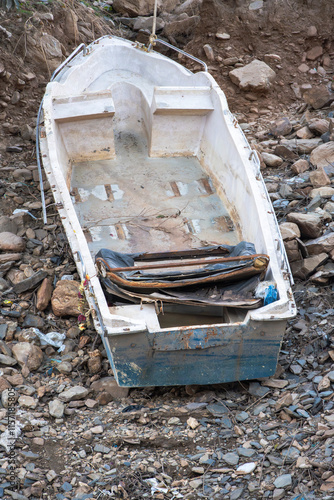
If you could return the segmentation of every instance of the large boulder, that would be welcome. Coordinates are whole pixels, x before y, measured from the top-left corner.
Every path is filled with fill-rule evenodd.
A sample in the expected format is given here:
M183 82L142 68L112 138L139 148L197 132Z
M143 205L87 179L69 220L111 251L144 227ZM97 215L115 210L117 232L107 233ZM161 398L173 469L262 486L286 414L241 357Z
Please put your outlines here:
M312 152L315 148L317 148L320 142L320 138L315 138L311 139L282 139L281 142L281 147L282 145L294 152L296 152L300 154L308 154Z
M64 316L77 316L80 314L79 307L79 291L80 283L76 281L66 280L60 280L57 284L52 296L51 300L53 313L57 316L63 317Z
M9 251L20 252L24 250L25 248L25 240L21 237L16 235L16 234L9 232L1 232L0 235L0 250L3 251Z
M303 97L307 104L311 105L315 109L319 109L324 107L330 104L334 99L334 93L329 91L329 89L324 85L320 86L309 89L304 92Z
M27 342L19 342L13 346L12 351L15 358L21 366L26 366L31 371L37 370L41 366L43 359L43 353L41 349L37 346Z
M334 162L334 141L332 141L324 144L322 144L314 149L311 154L310 159L311 163L319 168L320 167L324 167Z
M113 5L113 9L117 12L121 13L123 15L127 15L131 17L144 16L152 15L154 8L154 0L114 0Z
M334 248L334 233L330 231L330 233L324 235L316 239L311 240L306 243L306 247L310 255L317 255L321 253L327 253L331 252Z
M238 68L231 71L229 75L233 83L239 86L240 89L247 91L263 92L268 90L272 81L274 81L276 74L267 64L262 61L255 59L255 60L243 67Z
M167 36L172 36L174 37L179 35L188 34L196 27L200 20L200 16L193 16L189 17L184 14L184 17L176 19L170 22L166 22L164 30L164 34Z
M318 238L322 233L322 221L321 216L315 213L290 213L287 217L287 221L295 223L299 228L302 236L308 238Z
M96 392L105 392L111 395L112 398L118 400L127 397L129 392L129 388L123 387L119 387L114 377L104 377L92 383L91 388Z

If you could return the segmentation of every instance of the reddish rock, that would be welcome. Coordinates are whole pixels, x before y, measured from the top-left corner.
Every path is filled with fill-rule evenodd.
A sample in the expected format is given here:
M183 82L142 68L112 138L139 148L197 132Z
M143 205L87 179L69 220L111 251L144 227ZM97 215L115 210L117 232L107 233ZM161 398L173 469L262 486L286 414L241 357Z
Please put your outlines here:
M307 51L306 56L307 59L313 61L317 59L323 54L323 50L321 46L316 46L311 49Z
M272 124L270 128L270 132L275 136L283 136L287 135L291 132L292 128L291 122L290 122L289 118L285 117L283 117L278 119Z
M43 353L41 349L37 346L26 342L19 342L13 346L12 351L15 358L21 366L27 367L31 371L37 370L41 366L43 359Z
M303 237L310 238L318 238L322 233L322 219L318 214L314 213L308 213L304 214L300 213L290 213L287 217L287 221L297 224L300 230Z
M297 160L291 167L292 170L294 174L298 175L306 171L310 168L310 166L307 160L299 159L301 160Z
M24 380L21 374L19 373L17 373L11 376L7 375L6 378L9 383L14 386L22 385L24 382Z
M324 235L320 237L313 240L309 241L306 243L306 247L310 255L317 255L321 253L329 253L334 250L334 233L330 231L330 233Z
M308 126L311 131L315 134L317 135L321 135L325 133L329 130L329 123L327 120L323 119L313 119L313 120L309 122Z
M96 400L100 405L106 405L112 401L113 400L112 396L108 392L104 391L97 395Z
M305 91L303 95L304 100L315 109L320 109L330 104L334 99L333 93L331 93L325 85L320 86L312 88Z
M316 269L316 268L325 263L329 256L325 253L322 254L306 258L301 261L291 263L291 268L293 276L301 279L305 279L309 277Z
M283 241L288 241L292 240L296 238L300 238L301 234L298 225L294 223L290 222L284 222L279 225Z
M52 296L51 300L53 313L57 316L63 317L64 316L77 316L81 314L79 310L79 289L80 283L76 281L66 280L60 280L57 284Z
M37 292L37 296L36 307L39 311L44 311L47 307L51 299L53 288L52 284L49 278L45 278L42 283Z
M114 377L104 377L95 382L91 383L91 388L96 392L104 391L110 394L112 398L117 400L128 397L129 389L127 388L118 386L118 385Z
M4 390L12 388L11 387L11 385L5 377L1 376L0 377L0 395Z
M305 126L298 130L296 134L298 138L303 139L310 139L314 137L313 133L312 133L308 127L309 126Z
M10 251L19 252L24 251L25 247L25 240L21 237L16 235L16 234L9 232L1 232L0 235L0 250L3 251Z
M91 341L91 337L87 335L84 335L80 337L79 343L78 345L78 349L82 349L84 347Z
M317 170L310 172L310 180L314 188L322 187L327 185L331 185L331 181L328 176L325 172L323 168L324 167L318 167Z
M312 164L318 167L324 167L334 162L334 140L321 145L315 148L312 152L310 156L310 160Z
M87 363L88 369L90 374L96 374L100 372L101 370L102 365L101 358L102 357L100 352L97 348L93 351L88 353L89 354L89 358Z
M298 243L295 239L290 241L285 241L284 244L289 262L293 262L301 260L302 258L299 248Z

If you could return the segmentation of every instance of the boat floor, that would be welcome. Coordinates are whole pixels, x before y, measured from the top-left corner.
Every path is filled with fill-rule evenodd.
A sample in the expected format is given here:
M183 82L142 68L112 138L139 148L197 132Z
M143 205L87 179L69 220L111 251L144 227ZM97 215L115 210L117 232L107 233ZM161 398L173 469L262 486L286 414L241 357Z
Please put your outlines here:
M108 248L122 253L171 251L191 249L214 244L225 244L236 245L240 240L232 219L209 178L196 157L175 157L153 158L148 157L146 139L138 134L119 132L115 137L116 158L110 160L88 161L72 165L71 192L73 203L91 251L94 256L100 248Z

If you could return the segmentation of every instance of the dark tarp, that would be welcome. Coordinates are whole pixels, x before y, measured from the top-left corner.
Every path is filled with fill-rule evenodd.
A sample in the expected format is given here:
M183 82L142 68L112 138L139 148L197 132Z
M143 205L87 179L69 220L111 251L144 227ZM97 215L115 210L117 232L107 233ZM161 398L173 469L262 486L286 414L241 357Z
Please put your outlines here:
M263 277L269 262L269 257L264 255L256 255L254 244L242 242L235 246L211 246L187 252L173 252L161 254L123 254L106 249L101 249L96 256L100 279L114 304L119 299L124 302L138 303L143 302L160 302L202 306L206 305L257 308L262 304L262 300L254 297L254 291L259 281ZM182 264L189 260L202 263L187 267ZM222 256L231 260L216 263L217 258L222 261ZM141 269L153 264L157 268L153 269ZM138 270L125 270L138 265ZM242 256L249 257L243 260ZM117 272L113 269L122 269Z

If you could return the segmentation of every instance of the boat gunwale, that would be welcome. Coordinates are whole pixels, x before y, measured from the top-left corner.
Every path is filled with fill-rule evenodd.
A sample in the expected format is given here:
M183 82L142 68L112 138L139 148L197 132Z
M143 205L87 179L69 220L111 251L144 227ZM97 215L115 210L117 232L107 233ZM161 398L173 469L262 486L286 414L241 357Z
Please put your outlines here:
M114 335L132 333L147 330L146 325L137 321L132 321L127 317L111 315L99 281L95 275L95 267L86 241L69 194L65 179L61 171L57 155L54 136L55 132L51 109L53 96L52 91L48 85L44 100L44 115L46 130L46 138L40 142L45 142L43 148L43 162L45 163L46 146L48 151L50 164L47 174L50 178L54 195L59 192L58 203L63 202L63 214L62 219L66 218L66 225L65 230L72 246L80 248L84 260L88 262L87 271L90 277L99 308L101 309L101 299L104 302L101 313L106 322L107 334ZM250 310L242 323L246 323L251 319L258 321L279 321L295 316L295 310L294 299L287 286L288 276L284 276L284 272L288 275L289 270L280 270L276 259L277 270L273 274L281 279L279 284L280 298L277 302L262 307L255 312ZM261 185L256 184L268 205L268 194L262 176L255 177L255 173L258 169L258 165L254 158L246 158L253 171L252 173L239 152L244 165L244 169L248 174L248 182L260 181ZM232 115L228 109L225 95L211 76L207 74L212 86L212 90L217 92L221 108L221 112L232 121ZM235 143L240 141L240 132L249 153L251 149L239 126L231 128L226 124L231 134L231 138ZM266 220L270 219L276 229L277 240L282 242L277 226L277 222L270 202L272 212L267 214ZM154 52L155 57L161 57L191 74L193 73L174 61ZM127 327L113 327L111 322L119 320L127 323ZM235 323L220 323L215 325L206 325L210 328L233 325ZM58 78L60 78L64 70L61 71L56 80L59 85ZM288 307L284 312L278 310L284 307ZM194 325L182 329L194 329ZM157 332L171 329L161 328ZM78 55L73 61L84 56ZM84 278L81 268L80 278ZM55 175L58 169L61 175ZM70 68L75 72L75 65ZM233 137L234 133L239 135L239 137ZM262 206L264 200L260 199ZM54 150L52 155L52 146ZM277 256L275 251L273 255Z

